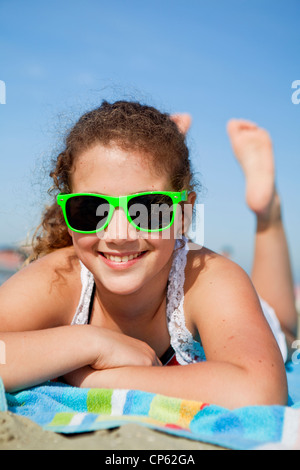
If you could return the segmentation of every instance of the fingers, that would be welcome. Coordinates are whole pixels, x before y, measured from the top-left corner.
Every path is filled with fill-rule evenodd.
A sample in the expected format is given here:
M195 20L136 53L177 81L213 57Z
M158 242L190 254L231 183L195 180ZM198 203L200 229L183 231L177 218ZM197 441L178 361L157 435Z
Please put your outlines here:
M164 365L162 363L158 357L156 357L156 364L155 362L154 366L159 366L160 367Z

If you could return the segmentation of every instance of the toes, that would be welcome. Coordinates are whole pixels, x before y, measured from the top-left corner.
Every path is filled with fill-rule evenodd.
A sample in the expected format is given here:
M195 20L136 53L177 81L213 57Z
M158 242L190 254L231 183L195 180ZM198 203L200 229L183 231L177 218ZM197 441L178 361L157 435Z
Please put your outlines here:
M248 120L238 119L232 119L228 121L227 126L227 131L229 134L233 134L238 131L245 130L253 130L258 128L257 124L253 122Z
M178 128L181 133L186 134L188 131L191 125L192 119L190 115L186 113L177 113L179 114L174 114L170 116L171 120L176 124Z

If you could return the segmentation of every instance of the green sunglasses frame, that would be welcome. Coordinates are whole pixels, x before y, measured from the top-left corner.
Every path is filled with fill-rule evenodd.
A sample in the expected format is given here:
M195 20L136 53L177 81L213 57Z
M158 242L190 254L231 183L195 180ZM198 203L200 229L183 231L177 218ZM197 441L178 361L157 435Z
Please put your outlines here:
M183 192L161 191L143 192L130 195L120 196L116 197L92 193L78 193L64 194L62 193L57 196L57 204L61 207L66 224L71 231L84 234L93 234L104 230L109 224L112 218L115 209L119 207L123 209L129 222L138 230L150 233L155 232L160 232L171 227L174 222L177 207L180 202L187 201L188 197L188 190L181 191ZM155 194L167 195L172 199L173 205L173 211L172 218L169 225L160 229L147 229L139 227L132 221L128 209L128 202L132 199L138 196L150 195ZM69 223L66 211L66 204L69 199L76 196L92 196L104 199L109 203L110 207L106 223L99 229L91 231L84 231L73 228Z

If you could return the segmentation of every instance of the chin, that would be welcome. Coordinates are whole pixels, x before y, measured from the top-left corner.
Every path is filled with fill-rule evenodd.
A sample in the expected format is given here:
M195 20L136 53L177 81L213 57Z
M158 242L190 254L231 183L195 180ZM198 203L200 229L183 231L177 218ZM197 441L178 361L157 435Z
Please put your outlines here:
M105 279L104 282L101 282L102 286L108 291L113 294L122 296L126 296L134 294L138 291L143 287L144 283L141 283L141 279L134 279L122 278L124 279L118 278L120 279Z

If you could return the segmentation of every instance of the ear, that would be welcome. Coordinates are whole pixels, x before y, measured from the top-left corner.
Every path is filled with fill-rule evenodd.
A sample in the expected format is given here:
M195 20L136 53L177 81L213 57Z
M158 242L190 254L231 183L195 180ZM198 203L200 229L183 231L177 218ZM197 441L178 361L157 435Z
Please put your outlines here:
M187 203L191 204L194 208L194 205L196 201L197 195L195 191L193 191L188 194L188 199Z
M188 200L183 204L182 217L182 232L183 234L187 234L189 228L192 221L193 211L197 196L196 192L192 191L188 196Z

